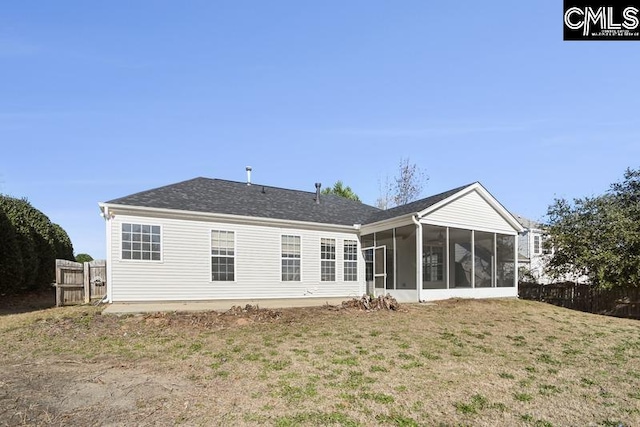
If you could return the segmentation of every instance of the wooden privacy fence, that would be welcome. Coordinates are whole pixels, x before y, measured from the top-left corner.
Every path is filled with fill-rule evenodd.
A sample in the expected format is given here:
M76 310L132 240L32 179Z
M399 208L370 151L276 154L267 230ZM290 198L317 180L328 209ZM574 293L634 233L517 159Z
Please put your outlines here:
M56 264L56 305L59 306L73 304L78 304L89 303L93 300L105 298L107 285L106 280L106 260L96 260L89 262L82 263L71 261L57 259Z
M592 313L635 319L640 319L640 288L634 287L603 289L587 284L578 284L571 282L548 284L525 283L521 281L518 288L518 298L545 302L559 306Z

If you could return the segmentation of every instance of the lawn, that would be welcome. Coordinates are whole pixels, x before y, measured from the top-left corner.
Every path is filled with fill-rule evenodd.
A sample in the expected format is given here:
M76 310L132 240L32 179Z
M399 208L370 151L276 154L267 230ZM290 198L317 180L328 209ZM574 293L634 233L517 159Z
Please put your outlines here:
M0 425L36 424L41 425L290 425L490 426L633 426L640 425L640 324L635 321L582 313L535 302L514 300L475 301L453 300L430 305L403 305L399 312L339 310L323 307L242 313L159 314L122 317L103 315L97 307L66 307L0 316Z

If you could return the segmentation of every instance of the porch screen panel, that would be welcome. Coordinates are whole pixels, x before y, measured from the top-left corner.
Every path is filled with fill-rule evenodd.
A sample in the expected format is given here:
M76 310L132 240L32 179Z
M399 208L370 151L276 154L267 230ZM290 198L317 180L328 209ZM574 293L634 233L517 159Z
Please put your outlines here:
M515 274L516 270L514 260L514 256L515 236L503 235L498 234L497 239L496 270L497 268L496 281L498 287L513 287L514 285Z
M475 287L493 287L493 282L494 248L494 233L480 232L476 230L474 239L475 247Z
M450 228L449 234L450 236L450 243L449 247L450 255L450 287L472 287L472 267L473 263L472 256L472 248L471 244L472 238L472 232L469 230Z
M423 261L423 289L446 289L446 278L445 274L446 262L446 228L442 227L423 225Z
M416 260L417 256L416 251L416 225L412 225L396 228L396 241L396 289L403 290L412 290L416 289L416 275L417 269Z
M393 244L394 246L393 237L393 230L389 230L377 233L376 234L376 247L385 246L386 248L386 281L385 285L386 289L394 289L394 257Z

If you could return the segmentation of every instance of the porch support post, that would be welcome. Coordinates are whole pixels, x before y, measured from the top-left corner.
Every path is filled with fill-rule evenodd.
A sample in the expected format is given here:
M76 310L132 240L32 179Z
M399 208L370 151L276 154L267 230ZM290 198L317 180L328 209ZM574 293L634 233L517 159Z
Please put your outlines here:
M445 248L446 254L445 258L446 266L446 289L450 289L450 257L449 253L450 249L450 230L448 226L446 228L446 241Z
M497 287L497 233L493 233L493 246L492 267L492 287Z
M513 285L517 290L518 282L518 234L516 233L514 237L514 255L513 253L514 259L514 267L513 265L514 271L514 281Z
M423 301L423 284L422 280L423 274L422 252L423 246L422 223L414 217L412 217L414 224L416 224L416 282L418 301Z
M471 230L471 256L472 260L471 271L471 287L474 288L476 287L475 282L475 230Z

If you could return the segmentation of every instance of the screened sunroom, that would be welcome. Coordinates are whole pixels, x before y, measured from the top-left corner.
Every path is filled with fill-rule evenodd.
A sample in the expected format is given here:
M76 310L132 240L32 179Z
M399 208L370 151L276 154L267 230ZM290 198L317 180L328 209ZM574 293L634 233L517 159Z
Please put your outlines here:
M416 301L442 299L454 297L473 298L508 297L517 295L517 252L517 234L521 226L483 187L476 183L457 194L426 207L418 212L364 226L361 230L361 245L366 268L365 273L367 292L377 295L390 294L400 301Z

